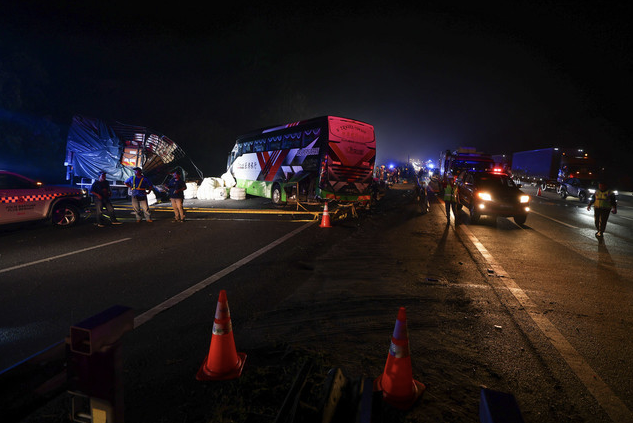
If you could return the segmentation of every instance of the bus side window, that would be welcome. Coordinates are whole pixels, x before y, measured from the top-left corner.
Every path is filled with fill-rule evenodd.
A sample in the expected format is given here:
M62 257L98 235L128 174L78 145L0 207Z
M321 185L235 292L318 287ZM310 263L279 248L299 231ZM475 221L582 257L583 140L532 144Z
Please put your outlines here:
M291 134L288 134L284 135L282 143L282 148L285 149L296 148L300 148L301 146L301 133L295 133Z
M316 127L316 129L304 131L303 136L302 148L307 146L318 138L320 133L320 129Z
M265 146L266 148L265 142L266 144L265 140L258 140L254 141L254 152L260 152L265 151Z
M282 149L281 148L282 138L281 136L276 136L278 137L274 137L268 138L268 149L269 151Z

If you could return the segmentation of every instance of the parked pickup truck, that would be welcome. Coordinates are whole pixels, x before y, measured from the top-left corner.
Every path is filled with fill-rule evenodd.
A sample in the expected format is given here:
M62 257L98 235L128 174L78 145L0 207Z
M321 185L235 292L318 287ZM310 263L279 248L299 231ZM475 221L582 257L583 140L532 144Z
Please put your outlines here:
M69 186L47 186L16 173L0 170L0 225L30 221L47 220L57 227L68 227L74 225L80 218L81 212L90 205L90 198L87 191Z

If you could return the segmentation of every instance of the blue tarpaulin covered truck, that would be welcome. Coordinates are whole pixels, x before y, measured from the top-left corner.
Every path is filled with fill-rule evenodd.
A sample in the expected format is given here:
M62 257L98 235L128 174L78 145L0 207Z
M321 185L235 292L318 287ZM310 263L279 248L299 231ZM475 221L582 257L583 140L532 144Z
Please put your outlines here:
M127 188L123 182L134 173L133 168L139 166L156 187L166 183L172 170L179 170L185 179L194 180L202 180L202 173L177 144L163 134L142 126L123 124L118 122L108 123L103 120L76 115L73 119L68 133L65 165L67 169L66 179L73 184L88 188L98 177L100 171L106 171L106 179L110 182L115 197L127 197Z
M533 183L539 186L544 190L557 190L561 182L565 179L572 177L583 179L594 178L596 170L595 161L589 157L583 150L551 147L541 149L517 152L513 153L512 158L512 173L515 178L519 178L523 182L528 183Z

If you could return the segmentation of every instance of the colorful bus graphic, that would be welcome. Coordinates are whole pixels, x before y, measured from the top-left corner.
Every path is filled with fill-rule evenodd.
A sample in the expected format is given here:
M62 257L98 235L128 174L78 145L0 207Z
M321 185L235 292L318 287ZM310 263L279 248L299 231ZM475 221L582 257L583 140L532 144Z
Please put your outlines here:
M326 116L263 129L238 137L235 145L229 156L227 167L237 181L237 186L245 189L247 194L269 198L276 204L282 204L291 199L308 201L313 199L332 200L343 202L370 202L372 177L376 152L376 144L373 126L363 122L340 117Z

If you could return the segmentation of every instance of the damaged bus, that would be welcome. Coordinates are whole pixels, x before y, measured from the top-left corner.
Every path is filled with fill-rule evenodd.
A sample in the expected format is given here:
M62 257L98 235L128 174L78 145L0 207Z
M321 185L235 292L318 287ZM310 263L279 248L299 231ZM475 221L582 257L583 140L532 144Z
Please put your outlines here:
M376 143L373 125L355 120L332 116L326 116L258 130L238 137L228 159L227 170L234 176L238 187L244 188L247 194L269 198L277 205L290 201L331 200L350 202L369 203L371 198L372 180L376 151Z

